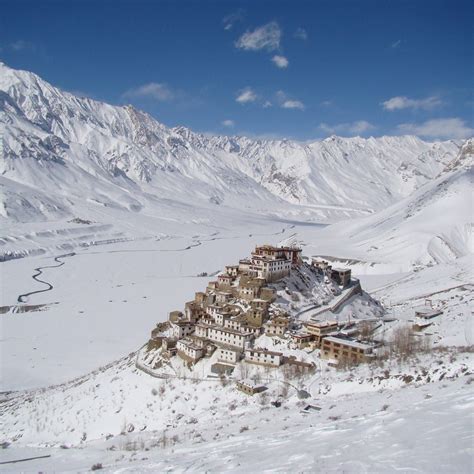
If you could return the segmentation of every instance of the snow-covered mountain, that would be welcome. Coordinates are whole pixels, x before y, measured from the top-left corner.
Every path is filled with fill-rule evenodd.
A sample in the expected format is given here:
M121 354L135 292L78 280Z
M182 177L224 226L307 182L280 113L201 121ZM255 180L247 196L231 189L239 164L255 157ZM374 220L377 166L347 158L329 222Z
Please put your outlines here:
M452 141L428 143L411 136L371 138L367 139L331 137L321 141L302 143L290 140L260 140L243 137L209 136L193 132L185 127L169 128L131 106L118 107L76 96L57 89L31 72L13 70L0 62L0 121L3 131L3 152L0 162L0 215L10 221L25 222L63 219L79 215L87 217L104 208L149 215L173 214L178 220L182 209L192 207L195 212L217 212L217 206L245 209L258 215L288 217L323 222L332 222L351 217L362 216L397 202L443 171L456 157L461 144Z
M317 251L330 255L347 256L353 263L358 272L378 272L382 266L386 272L407 271L414 267L452 262L459 258L472 255L474 248L473 232L474 200L474 171L473 166L474 150L473 139L466 141L455 159L433 179L423 185L405 198L369 216L334 224L318 232Z

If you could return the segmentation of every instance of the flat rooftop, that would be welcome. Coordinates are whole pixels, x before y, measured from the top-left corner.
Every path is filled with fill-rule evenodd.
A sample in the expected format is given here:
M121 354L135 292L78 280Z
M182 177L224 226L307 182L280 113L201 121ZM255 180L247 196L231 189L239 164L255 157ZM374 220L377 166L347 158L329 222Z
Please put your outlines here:
M324 338L324 341L325 340L347 346L362 349L370 349L374 347L373 345L363 343L349 339L347 339L335 336L329 336Z

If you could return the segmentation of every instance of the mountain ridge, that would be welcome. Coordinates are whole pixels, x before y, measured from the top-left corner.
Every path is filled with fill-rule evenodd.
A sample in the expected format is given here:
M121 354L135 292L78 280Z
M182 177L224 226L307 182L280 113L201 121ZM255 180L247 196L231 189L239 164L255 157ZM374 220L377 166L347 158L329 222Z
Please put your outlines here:
M0 167L3 191L1 214L4 218L20 221L55 219L73 215L71 203L77 204L79 196L102 205L119 207L137 212L145 208L156 213L159 209L159 201L173 196L198 206L225 205L234 208L247 208L263 215L272 215L277 212L315 221L331 222L368 214L402 199L443 171L459 152L460 144L454 141L427 143L414 136L367 138L343 138L334 136L318 141L304 143L291 140L267 140L236 136L208 136L181 126L170 128L132 106L115 106L87 98L80 98L54 87L33 73L13 70L0 62L0 105L4 152ZM24 200L21 205L10 197L16 193L13 182L32 188L37 198ZM48 195L40 199L42 206L37 206L38 197L46 190L59 191L54 198ZM31 211L25 217L24 206Z

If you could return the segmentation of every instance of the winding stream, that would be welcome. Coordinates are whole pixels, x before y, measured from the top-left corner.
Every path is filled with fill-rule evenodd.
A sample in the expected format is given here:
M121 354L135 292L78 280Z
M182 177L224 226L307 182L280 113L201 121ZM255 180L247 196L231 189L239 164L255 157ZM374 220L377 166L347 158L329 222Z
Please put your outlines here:
M46 288L34 291L19 295L17 299L17 303L22 303L27 302L28 297L32 295L50 291L53 289L53 285L46 281L37 278L42 275L44 269L56 268L61 266L66 263L60 260L61 259L67 257L74 256L76 253L70 253L55 257L54 260L59 264L55 265L52 265L40 267L35 268L36 273L31 276L36 281L46 286Z

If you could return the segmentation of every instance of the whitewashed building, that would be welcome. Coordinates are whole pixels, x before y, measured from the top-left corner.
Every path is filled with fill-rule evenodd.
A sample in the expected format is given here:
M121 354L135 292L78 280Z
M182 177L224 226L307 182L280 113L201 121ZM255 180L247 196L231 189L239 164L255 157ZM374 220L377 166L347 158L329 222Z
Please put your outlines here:
M194 332L195 326L193 322L187 321L178 321L170 323L171 327L171 333L174 338L180 339L189 335Z
M257 349L247 349L245 352L245 361L252 363L264 365L277 367L282 364L283 354L279 352L270 351L266 349Z
M262 278L269 282L276 281L290 274L292 265L296 265L299 261L299 257L300 249L294 249L286 247L276 247L269 245L264 245L262 246L257 246L252 254L249 270L250 274L259 278Z
M231 318L231 314L227 312L222 311L220 312L216 312L214 315L215 322L220 326L224 326L226 321L227 321Z
M187 362L195 363L196 362L203 357L204 353L204 348L198 346L191 341L186 339L182 339L177 342L176 348L177 346L177 355Z
M236 364L240 359L243 351L239 348L234 348L229 346L225 346L218 349L217 357L220 362L224 362L234 364Z
M252 334L247 332L242 332L222 327L217 326L213 326L208 329L208 339L217 343L234 346L239 348L244 349L246 345L252 338Z

